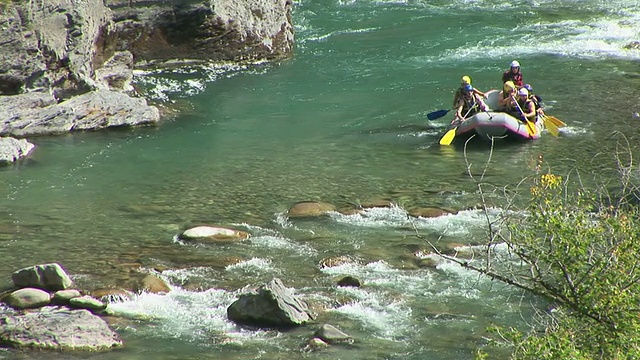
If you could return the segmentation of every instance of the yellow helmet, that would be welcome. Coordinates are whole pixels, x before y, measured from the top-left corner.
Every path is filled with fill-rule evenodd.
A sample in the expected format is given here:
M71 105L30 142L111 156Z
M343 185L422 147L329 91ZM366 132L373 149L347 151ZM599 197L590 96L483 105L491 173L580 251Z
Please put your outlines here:
M504 83L504 87L503 87L505 91L516 89L516 87L513 81L508 81Z
M461 80L462 83L467 85L471 85L471 79L470 77L465 75L465 76L462 77Z

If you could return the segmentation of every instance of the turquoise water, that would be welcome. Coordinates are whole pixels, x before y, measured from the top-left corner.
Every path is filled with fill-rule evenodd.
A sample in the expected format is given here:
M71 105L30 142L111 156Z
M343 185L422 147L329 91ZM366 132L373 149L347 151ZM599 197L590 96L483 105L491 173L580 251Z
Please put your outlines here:
M635 1L299 1L294 6L297 45L293 58L280 63L239 66L221 64L178 71L136 74L138 85L160 105L183 108L181 116L166 119L156 127L29 139L38 146L27 160L0 170L0 277L9 285L11 272L24 266L53 261L61 263L80 286L89 288L125 286L132 276L131 267L167 269L161 275L175 289L167 296L143 294L130 301L111 304L119 312L152 320L119 320L114 325L127 345L116 352L76 356L85 359L292 359L472 359L473 350L484 344L485 328L490 323L523 326L541 302L445 262L435 270L418 268L416 252L429 248L424 239L439 243L482 244L485 240L485 216L475 209L481 199L467 169L487 184L492 217L506 207L501 188L512 191L523 177L532 175L539 155L556 174L578 170L587 183L594 175L616 180L614 154L621 132L634 144L638 137L640 73L640 51L622 49L629 42L640 39L640 10ZM488 166L490 148L485 145L440 147L438 143L451 117L427 121L428 112L448 108L461 75L469 75L480 90L499 87L501 73L514 58L521 62L525 78L550 106L548 112L567 122L558 139L546 134L536 142L496 146ZM275 277L281 278L320 311L317 323L331 322L357 339L353 344L310 353L301 350L317 324L285 332L243 329L226 320L226 308L247 285L258 285ZM252 233L251 242L221 246L192 246L173 241L179 230L202 223L240 227ZM385 199L398 206L372 209L360 215L333 214L327 219L299 221L286 218L286 210L297 201L326 201L339 207ZM409 218L406 211L423 206L443 206L461 210L458 214L434 219ZM348 274L364 280L361 289L336 288L335 279ZM350 255L354 263L321 269L319 263L324 257ZM0 359L77 357L0 351Z

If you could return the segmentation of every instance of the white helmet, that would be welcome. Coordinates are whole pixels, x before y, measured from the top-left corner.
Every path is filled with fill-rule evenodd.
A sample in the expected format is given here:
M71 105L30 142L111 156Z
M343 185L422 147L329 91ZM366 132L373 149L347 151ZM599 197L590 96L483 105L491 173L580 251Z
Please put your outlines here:
M524 96L528 96L529 94L528 90L525 88L520 88L518 91L518 95Z
M520 63L516 60L512 61L510 65L512 68L515 67L520 67Z

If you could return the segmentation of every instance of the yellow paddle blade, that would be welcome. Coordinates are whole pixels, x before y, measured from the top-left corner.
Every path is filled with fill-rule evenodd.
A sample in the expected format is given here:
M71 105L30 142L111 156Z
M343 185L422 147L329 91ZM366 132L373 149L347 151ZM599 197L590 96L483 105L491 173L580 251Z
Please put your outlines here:
M552 122L558 127L565 127L568 125L565 123L561 120L553 116L547 116L551 122Z
M559 136L559 128L546 116L542 116L543 123L545 127L549 132L549 133L555 137Z
M440 145L450 145L452 142L454 138L456 133L457 127L455 127L446 132L445 134L440 140Z
M534 123L532 121L526 120L526 125L527 131L529 136L532 137L536 135L537 130Z

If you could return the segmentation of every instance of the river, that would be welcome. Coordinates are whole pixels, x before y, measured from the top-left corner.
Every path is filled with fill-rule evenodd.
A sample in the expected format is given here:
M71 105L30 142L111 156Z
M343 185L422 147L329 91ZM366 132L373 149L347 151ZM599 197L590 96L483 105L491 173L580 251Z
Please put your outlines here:
M127 345L121 350L99 354L32 354L0 349L0 359L473 359L473 351L484 344L488 324L524 326L535 308L544 307L540 300L486 279L449 262L435 268L418 268L415 253L428 248L424 238L439 244L478 245L486 241L486 223L475 181L487 183L489 216L497 216L508 203L500 189L512 194L520 180L535 173L537 159L544 158L543 169L562 175L579 173L587 184L596 176L615 183L617 176L614 154L623 133L632 144L637 143L639 121L640 51L623 48L640 37L640 9L636 1L480 0L428 1L308 0L294 2L295 56L279 63L240 66L223 64L169 71L135 73L138 88L160 105L184 110L155 127L82 133L29 139L38 146L26 160L0 169L0 277L6 288L13 270L41 263L59 262L79 285L90 288L123 286L132 276L132 270L164 269L161 275L174 289L167 295L143 294L110 306L135 318L113 325ZM449 107L462 75L469 75L478 89L500 88L501 74L515 58L521 63L524 78L545 101L548 113L568 123L557 138L546 133L538 141L500 145L440 146L438 142L452 117L428 121L427 113ZM318 322L289 331L259 330L239 327L226 319L226 309L247 286L263 284L276 276L319 310ZM198 224L233 226L251 232L250 242L217 246L185 244L174 240L179 231ZM393 202L393 207L370 209L360 215L333 214L327 218L312 220L287 219L286 210L298 201L324 201L340 207L383 200ZM331 323L354 337L355 342L312 353L300 350L320 323ZM406 216L410 209L430 206L458 209L458 214L426 219ZM337 288L335 279L348 274L363 280L362 288ZM322 268L319 264L324 257L345 255L355 260L348 264Z

